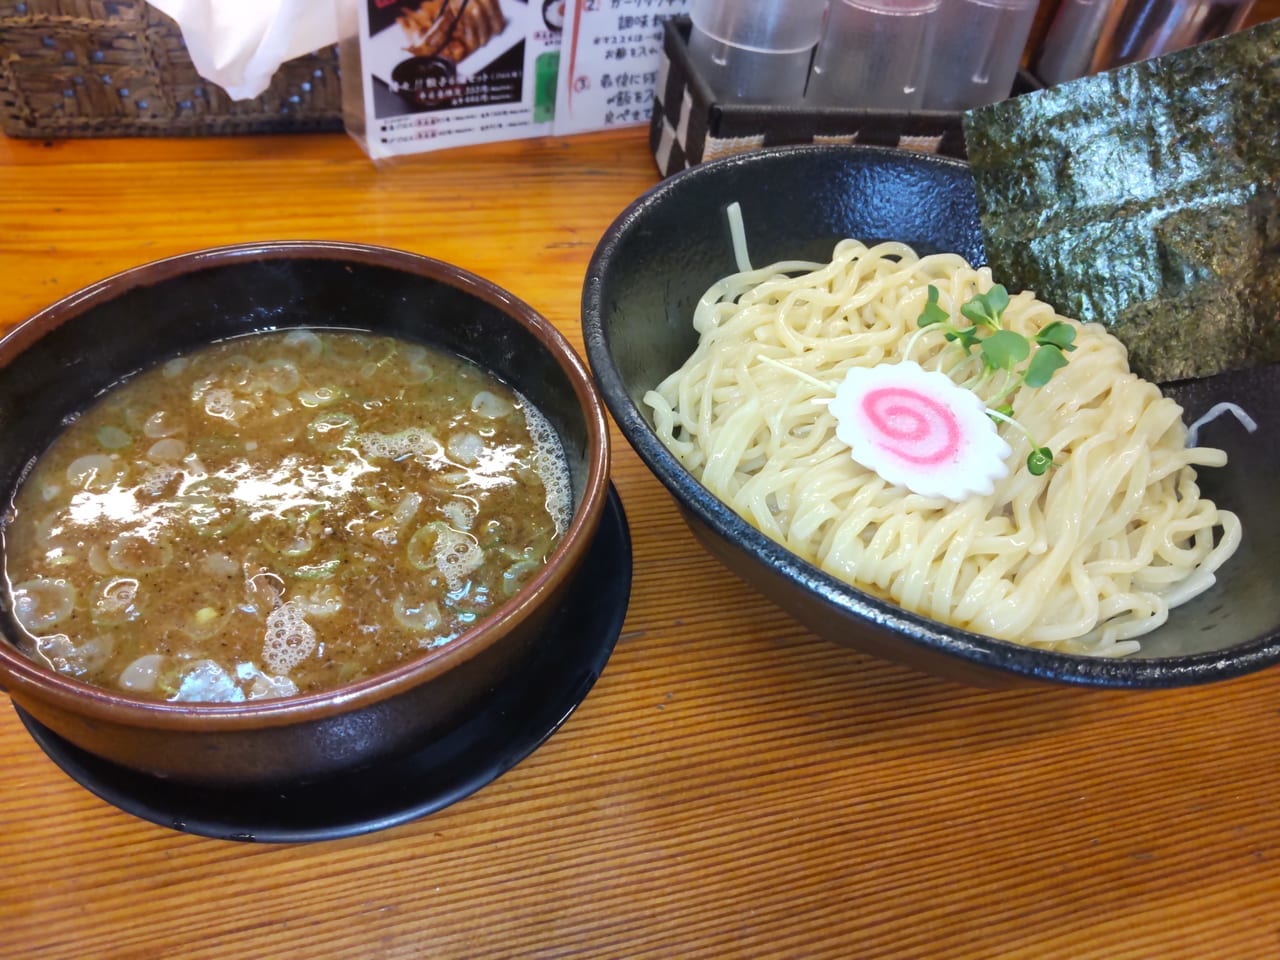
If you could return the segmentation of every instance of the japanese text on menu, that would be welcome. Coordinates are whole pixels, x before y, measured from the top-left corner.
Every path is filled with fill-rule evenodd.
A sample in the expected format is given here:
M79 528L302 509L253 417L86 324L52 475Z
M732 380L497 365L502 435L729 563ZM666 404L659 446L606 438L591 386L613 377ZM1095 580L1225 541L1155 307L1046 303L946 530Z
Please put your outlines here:
M661 59L663 28L668 19L687 12L692 0L568 0L565 33L566 46L562 53L556 105L555 133L566 134L610 127L648 123Z

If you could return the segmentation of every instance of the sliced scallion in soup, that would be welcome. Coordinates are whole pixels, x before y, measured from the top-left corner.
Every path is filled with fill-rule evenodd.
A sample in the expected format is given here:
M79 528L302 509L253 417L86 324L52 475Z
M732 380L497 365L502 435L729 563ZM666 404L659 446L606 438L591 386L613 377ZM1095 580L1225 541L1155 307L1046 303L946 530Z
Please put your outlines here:
M545 418L520 395L467 361L418 344L375 335L317 330L239 337L169 361L114 388L56 439L20 486L6 518L5 557L10 604L32 659L89 683L163 700L230 702L321 691L371 676L454 639L518 591L545 562L566 526L572 509L568 468L558 440Z

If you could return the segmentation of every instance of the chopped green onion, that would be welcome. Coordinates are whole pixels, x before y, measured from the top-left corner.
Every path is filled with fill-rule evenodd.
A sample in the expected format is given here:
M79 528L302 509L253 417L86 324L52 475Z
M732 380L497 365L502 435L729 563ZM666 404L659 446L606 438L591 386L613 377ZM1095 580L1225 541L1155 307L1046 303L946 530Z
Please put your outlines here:
M294 568L293 575L299 578L307 580L315 580L326 579L333 576L339 569L342 563L342 558L335 557L323 561Z
M323 386L310 390L302 390L296 395L304 407L313 408L326 406L343 398L346 392L336 386Z
M316 446L325 450L333 450L346 444L355 433L358 425L354 417L345 413L333 412L320 415L307 428L307 439Z
M171 563L174 553L173 548L165 540L153 541L141 536L126 534L115 539L107 549L107 559L113 568L121 572L134 574L154 571L162 569Z
M296 365L291 361L284 359L268 359L259 365L259 371L267 387L276 393L284 395L290 394L297 390L301 382L301 378Z
M132 435L117 427L108 425L100 428L97 432L97 440L102 447L109 450L119 450L128 447L132 442Z

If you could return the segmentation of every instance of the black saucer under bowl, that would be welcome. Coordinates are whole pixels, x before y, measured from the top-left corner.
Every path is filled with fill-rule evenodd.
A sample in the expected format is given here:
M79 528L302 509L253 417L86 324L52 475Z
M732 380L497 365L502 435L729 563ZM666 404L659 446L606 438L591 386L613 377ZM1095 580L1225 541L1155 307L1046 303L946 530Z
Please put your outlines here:
M552 735L584 699L600 675L617 641L629 602L632 564L629 530L620 499L612 486L601 524L576 581L546 629L539 651L528 665L491 692L482 705L446 735L406 755L382 761L312 784L285 788L221 790L160 779L103 760L76 747L14 707L35 741L66 774L103 800L138 817L183 832L219 839L281 843L333 839L371 832L418 819L469 796L519 763Z

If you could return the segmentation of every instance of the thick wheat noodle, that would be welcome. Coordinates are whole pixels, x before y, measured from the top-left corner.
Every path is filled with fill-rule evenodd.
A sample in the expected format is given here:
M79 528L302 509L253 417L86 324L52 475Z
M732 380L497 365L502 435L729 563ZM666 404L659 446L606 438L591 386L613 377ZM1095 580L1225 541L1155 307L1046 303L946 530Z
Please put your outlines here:
M1056 466L1038 477L1025 466L1029 442L1013 426L1000 427L1012 450L1008 473L988 496L974 495L958 503L917 495L889 484L852 460L825 405L848 368L911 359L965 382L977 372L976 364L934 329L920 334L917 323L930 283L940 289L939 305L957 317L960 304L993 286L991 275L954 255L919 257L905 245L840 242L829 264L790 262L735 274L712 286L692 318L700 339L689 361L645 397L664 443L705 485L761 531L824 570L921 614L991 636L1067 652L1115 656L1138 650L1135 638L1163 624L1170 608L1205 590L1241 541L1240 521L1199 495L1194 466L1224 466L1222 450L1188 446L1179 406L1129 370L1124 346L1097 324L1075 325L1077 350L1046 386L1013 393L1014 416L1036 440L1055 451ZM1019 293L1004 312L1005 325L1029 337L1060 316L1029 293ZM999 376L978 389L987 400L1000 390Z

